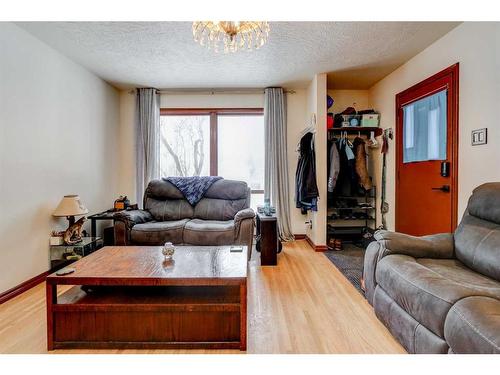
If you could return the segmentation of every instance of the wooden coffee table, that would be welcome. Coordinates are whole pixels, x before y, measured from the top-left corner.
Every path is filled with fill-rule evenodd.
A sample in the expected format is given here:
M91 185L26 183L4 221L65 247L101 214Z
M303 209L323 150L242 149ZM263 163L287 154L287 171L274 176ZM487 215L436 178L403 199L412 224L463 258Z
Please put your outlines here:
M246 351L247 299L247 248L243 246L243 252L230 252L230 246L205 247L189 246L177 246L173 261L165 262L160 247L138 246L115 246L103 248L71 265L77 271L65 276L49 275L46 283L48 351L59 348L238 348ZM75 285L70 289L57 297L57 285ZM80 286L85 286L85 293Z

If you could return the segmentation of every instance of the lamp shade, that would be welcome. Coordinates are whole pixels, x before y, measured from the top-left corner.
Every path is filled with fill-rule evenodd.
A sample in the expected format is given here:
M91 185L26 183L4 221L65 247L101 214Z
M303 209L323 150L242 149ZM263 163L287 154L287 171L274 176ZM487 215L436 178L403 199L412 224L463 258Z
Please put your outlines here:
M53 214L53 216L60 217L74 216L83 215L88 213L88 209L82 204L78 195L65 195L62 199Z

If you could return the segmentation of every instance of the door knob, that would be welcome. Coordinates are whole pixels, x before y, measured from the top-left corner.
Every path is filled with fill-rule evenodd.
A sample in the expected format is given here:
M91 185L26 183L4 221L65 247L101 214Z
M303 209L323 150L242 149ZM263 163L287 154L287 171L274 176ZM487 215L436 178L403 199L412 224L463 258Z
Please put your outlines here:
M434 190L438 190L444 192L450 192L450 186L448 185L443 185L440 187L434 187L430 189Z

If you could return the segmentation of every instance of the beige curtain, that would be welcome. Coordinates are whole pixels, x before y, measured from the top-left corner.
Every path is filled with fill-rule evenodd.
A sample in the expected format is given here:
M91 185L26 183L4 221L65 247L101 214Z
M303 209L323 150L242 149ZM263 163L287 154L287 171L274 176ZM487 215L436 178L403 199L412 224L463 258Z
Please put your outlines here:
M136 169L137 173L136 184L136 194L137 202L140 206L143 200L144 191L150 181L159 178L159 160L160 138L159 123L160 125L160 97L156 89L150 88L137 89L136 106Z
M284 92L282 88L265 88L264 112L265 134L265 198L269 198L271 203L276 209L278 220L279 231L281 240L286 241L294 240L291 228L290 218L289 181L288 177L287 146L286 105Z

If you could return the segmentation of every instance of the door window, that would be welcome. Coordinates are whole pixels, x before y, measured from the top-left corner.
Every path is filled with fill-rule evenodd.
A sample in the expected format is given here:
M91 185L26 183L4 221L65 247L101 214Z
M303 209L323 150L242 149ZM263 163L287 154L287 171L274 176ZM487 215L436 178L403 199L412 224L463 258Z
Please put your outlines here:
M433 160L446 160L447 140L447 94L445 89L432 95L403 106L403 162L406 163Z

